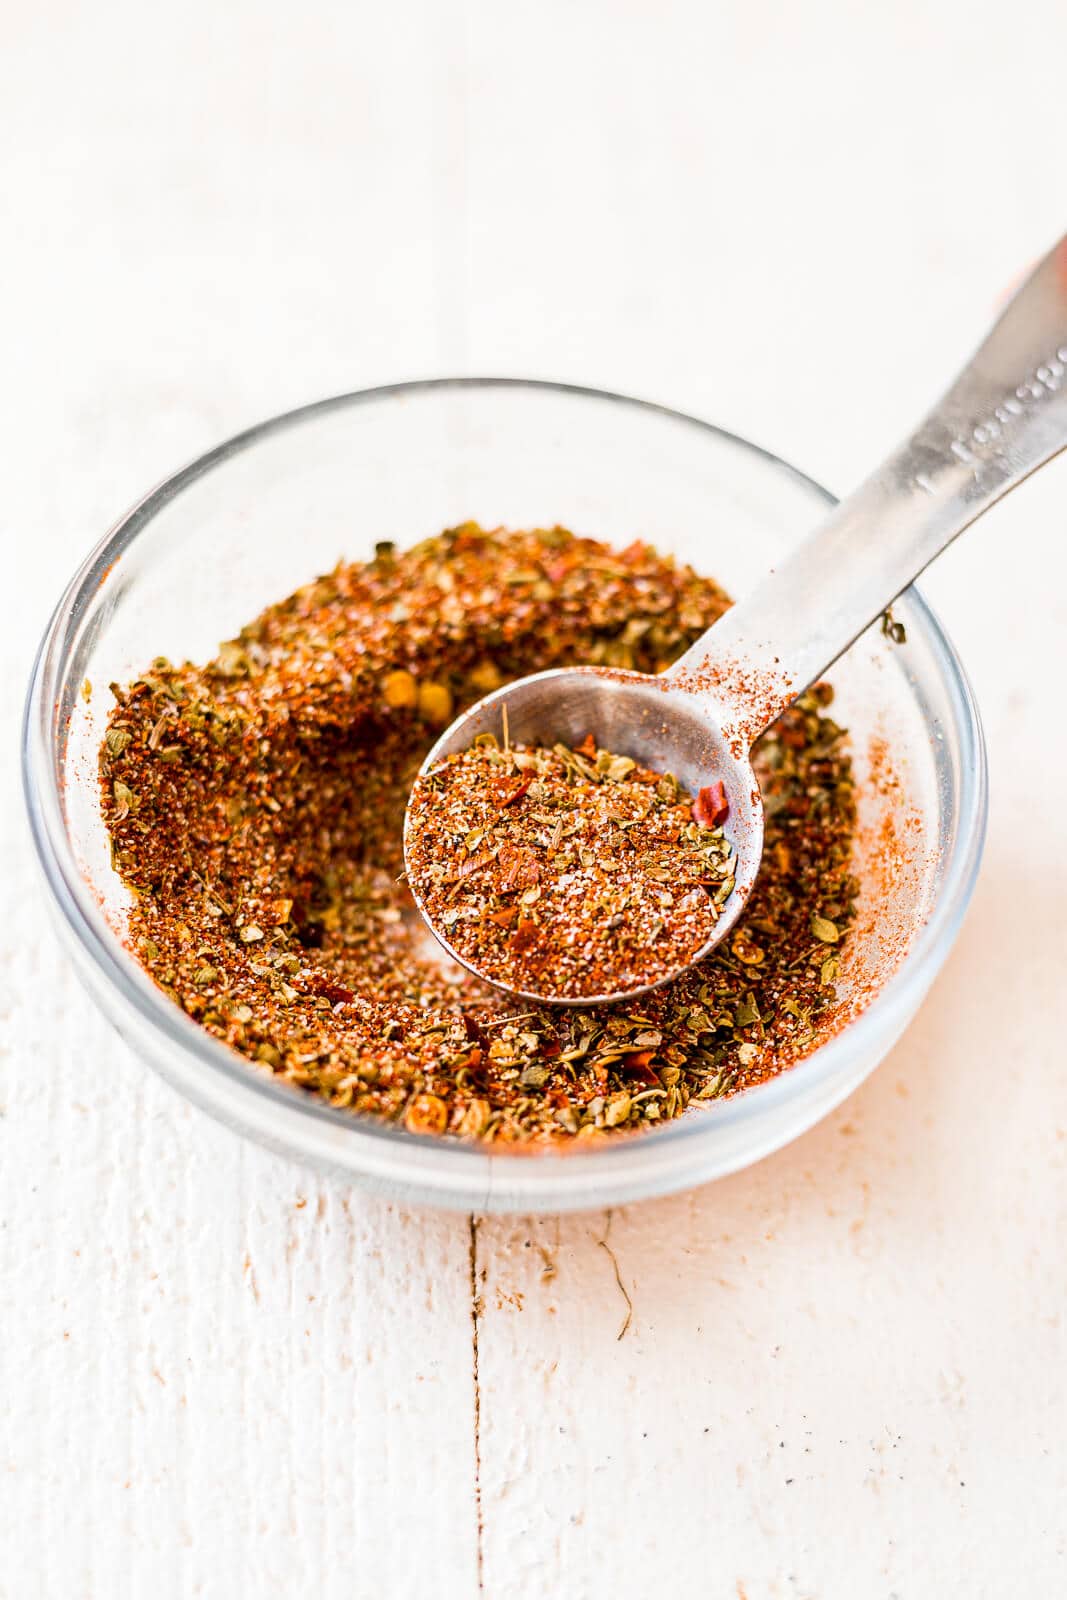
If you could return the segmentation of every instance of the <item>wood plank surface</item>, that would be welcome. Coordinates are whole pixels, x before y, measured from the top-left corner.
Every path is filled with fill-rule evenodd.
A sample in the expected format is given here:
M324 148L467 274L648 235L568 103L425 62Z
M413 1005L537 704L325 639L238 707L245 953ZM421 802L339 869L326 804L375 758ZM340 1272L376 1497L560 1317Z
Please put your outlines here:
M0 64L5 622L0 634L5 892L0 935L0 1595L6 1599L277 1596L737 1600L924 1600L1064 1592L1067 1096L1061 1013L1066 847L1062 710L1067 469L1053 468L950 551L927 585L970 669L986 719L994 777L989 849L969 922L920 1016L874 1078L823 1125L755 1169L691 1194L587 1217L471 1218L399 1209L239 1142L132 1061L78 985L51 931L22 816L15 751L22 690L48 611L81 554L142 491L190 456L256 419L321 395L398 377L477 370L568 378L652 396L751 434L842 490L887 447L969 349L1008 283L1067 225L1060 150L1067 16L1059 0L881 7L582 0L524 9L495 3L137 5L52 3L6 10Z

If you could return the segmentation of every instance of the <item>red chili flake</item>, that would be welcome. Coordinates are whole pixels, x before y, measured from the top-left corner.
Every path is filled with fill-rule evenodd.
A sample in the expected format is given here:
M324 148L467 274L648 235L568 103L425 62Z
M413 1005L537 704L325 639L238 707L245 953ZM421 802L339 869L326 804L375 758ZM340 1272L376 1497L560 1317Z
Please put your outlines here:
M487 849L480 852L463 863L451 873L442 877L442 882L446 884L453 884L461 882L472 874L484 868L494 859L493 852Z
M329 1000L331 1004L346 1003L355 999L355 993L346 987L325 977L321 974L317 973L310 978L309 987L312 992Z
M499 885L502 891L509 892L534 887L540 880L542 873L540 861L534 851L506 843L501 849L497 858L500 871Z
M502 809L510 806L526 794L534 780L532 775L522 779L507 777L495 779L490 786L490 798L493 804Z
M521 917L511 941L513 948L518 952L526 950L537 940L537 925L531 918Z
M646 557L647 548L643 541L639 539L634 541L620 552L619 559L628 565L635 565Z
M730 810L723 782L717 780L700 790L692 808L693 817L699 824L707 828L719 827L725 820Z
M465 1033L468 1040L482 1046L486 1044L486 1037L485 1030L474 1016L465 1011L462 1015L462 1021Z
M576 752L590 760L595 760L597 755L598 749L594 736L591 731L580 744L576 746Z
M623 1056L622 1063L624 1068L640 1081L652 1086L660 1086L661 1080L650 1065L654 1053L650 1048L644 1050L630 1052Z

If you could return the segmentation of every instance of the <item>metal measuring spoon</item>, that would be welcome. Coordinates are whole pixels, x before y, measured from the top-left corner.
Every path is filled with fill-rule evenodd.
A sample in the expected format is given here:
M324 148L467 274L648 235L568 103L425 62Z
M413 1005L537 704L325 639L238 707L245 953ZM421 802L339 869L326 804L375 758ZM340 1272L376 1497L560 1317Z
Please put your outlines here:
M729 805L726 833L736 853L735 888L723 906L712 937L689 965L703 959L736 925L759 872L764 826L762 802L749 755L754 741L965 528L1039 467L1067 447L1067 236L1037 266L959 377L914 433L751 593L736 604L667 671L657 676L597 667L549 670L513 682L485 697L453 722L427 755L422 772L469 746L480 732L502 732L504 707L513 743L578 745L592 731L598 744L658 771L670 771L693 796L716 779L723 783ZM683 967L655 984L573 1000L549 993L508 990L527 1002L586 1006L630 999L678 976ZM437 940L462 965L479 974L426 917ZM423 917L417 882L410 885Z

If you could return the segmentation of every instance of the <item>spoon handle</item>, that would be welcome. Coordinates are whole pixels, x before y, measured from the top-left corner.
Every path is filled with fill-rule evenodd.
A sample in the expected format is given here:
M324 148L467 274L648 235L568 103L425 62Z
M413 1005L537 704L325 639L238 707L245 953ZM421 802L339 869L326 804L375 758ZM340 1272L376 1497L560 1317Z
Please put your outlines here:
M1067 447L1067 236L1038 264L959 377L914 433L747 596L701 637L669 671L683 686L712 694L725 731L750 744L799 693L812 683L954 538L1031 473Z

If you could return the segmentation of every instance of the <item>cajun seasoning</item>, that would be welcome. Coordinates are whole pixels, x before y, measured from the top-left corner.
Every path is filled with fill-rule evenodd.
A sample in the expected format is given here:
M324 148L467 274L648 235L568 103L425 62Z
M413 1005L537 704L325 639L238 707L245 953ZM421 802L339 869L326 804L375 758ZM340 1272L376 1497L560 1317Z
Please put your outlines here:
M761 876L737 929L702 964L632 1004L576 1009L521 1006L440 959L402 882L402 823L409 791L427 750L453 716L486 692L537 669L595 663L657 673L676 659L729 604L721 587L637 542L620 552L558 528L518 533L462 525L402 552L383 544L369 563L346 563L265 611L203 667L156 659L137 680L112 687L115 700L100 753L101 799L115 867L131 893L130 948L160 988L211 1034L264 1070L343 1109L399 1123L414 1132L504 1143L597 1138L676 1117L689 1103L733 1093L779 1073L814 1048L833 1010L835 978L858 890L850 865L855 816L850 763L825 684L805 694L758 743L754 758L767 816ZM700 826L713 829L718 798L712 785L696 801Z
M591 733L579 748L511 746L501 749L493 734L484 734L470 748L447 757L415 780L407 814L407 873L424 911L455 953L491 982L544 997L578 999L657 984L686 967L713 938L719 909L734 888L735 857L720 825L696 820L706 812L670 776L598 747ZM725 797L714 811L725 820Z

